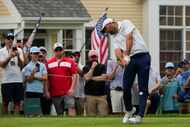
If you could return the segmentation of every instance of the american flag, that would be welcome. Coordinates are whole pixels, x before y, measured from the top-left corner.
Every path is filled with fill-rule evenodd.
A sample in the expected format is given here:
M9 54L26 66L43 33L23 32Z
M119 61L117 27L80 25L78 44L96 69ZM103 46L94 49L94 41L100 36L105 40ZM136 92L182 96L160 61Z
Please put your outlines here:
M108 57L108 40L107 36L105 36L101 31L101 27L102 29L103 22L107 17L107 12L105 11L102 15L97 22L94 30L91 34L91 49L96 50L99 52L99 61L102 65L103 64L107 63Z

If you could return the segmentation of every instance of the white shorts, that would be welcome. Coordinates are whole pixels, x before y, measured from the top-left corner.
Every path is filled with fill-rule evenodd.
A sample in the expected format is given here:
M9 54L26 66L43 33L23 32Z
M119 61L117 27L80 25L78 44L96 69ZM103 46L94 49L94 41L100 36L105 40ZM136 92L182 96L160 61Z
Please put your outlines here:
M110 94L112 107L112 112L114 113L118 113L125 112L125 109L123 95L123 91L121 91L111 90Z

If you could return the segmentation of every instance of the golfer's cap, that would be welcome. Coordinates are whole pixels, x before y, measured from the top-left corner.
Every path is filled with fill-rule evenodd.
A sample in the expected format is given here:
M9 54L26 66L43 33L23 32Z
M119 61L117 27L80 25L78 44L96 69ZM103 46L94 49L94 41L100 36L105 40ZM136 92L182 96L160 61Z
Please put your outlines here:
M40 53L40 49L38 47L34 46L35 47L31 47L30 52L31 53Z
M174 68L175 67L173 63L171 62L167 62L165 65L166 70L168 68Z
M114 21L110 18L106 18L108 19L105 19L103 23L101 31L102 30L103 30L106 25L113 22Z
M98 56L98 54L96 50L90 50L88 53L88 55L89 57L94 56Z
M58 42L54 44L53 48L54 50L59 47L62 48L63 48L63 47L62 43L61 43Z

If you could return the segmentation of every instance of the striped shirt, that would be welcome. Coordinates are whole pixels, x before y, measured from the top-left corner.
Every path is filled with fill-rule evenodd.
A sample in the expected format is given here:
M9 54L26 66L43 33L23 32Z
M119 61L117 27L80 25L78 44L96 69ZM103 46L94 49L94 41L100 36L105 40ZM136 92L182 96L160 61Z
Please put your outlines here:
M114 88L119 87L123 88L123 80L124 68L123 68L120 66L119 66L116 71L116 74L114 75L114 79L110 81L110 89L116 89ZM117 62L113 60L108 60L107 68L107 72L108 74L112 72L117 65Z
M48 60L48 77L50 88L50 92L51 96L62 96L67 95L68 92L72 84L72 76L77 73L77 68L76 64L73 59L66 57L60 58L62 59L58 59L54 56Z

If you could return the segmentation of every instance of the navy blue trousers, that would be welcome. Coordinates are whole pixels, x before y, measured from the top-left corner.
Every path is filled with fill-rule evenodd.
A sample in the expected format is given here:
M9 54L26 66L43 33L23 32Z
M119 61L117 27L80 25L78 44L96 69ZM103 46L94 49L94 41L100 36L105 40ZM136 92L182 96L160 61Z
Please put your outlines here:
M131 89L134 82L135 76L138 75L138 79L139 93L139 111L138 115L142 116L143 117L144 115L146 104L148 93L148 82L149 78L150 62L150 57L149 53L138 53L131 57L131 59L129 63L126 67L124 72L123 81L123 90L124 94L123 95L125 107L127 111L131 111L132 109L132 104Z

